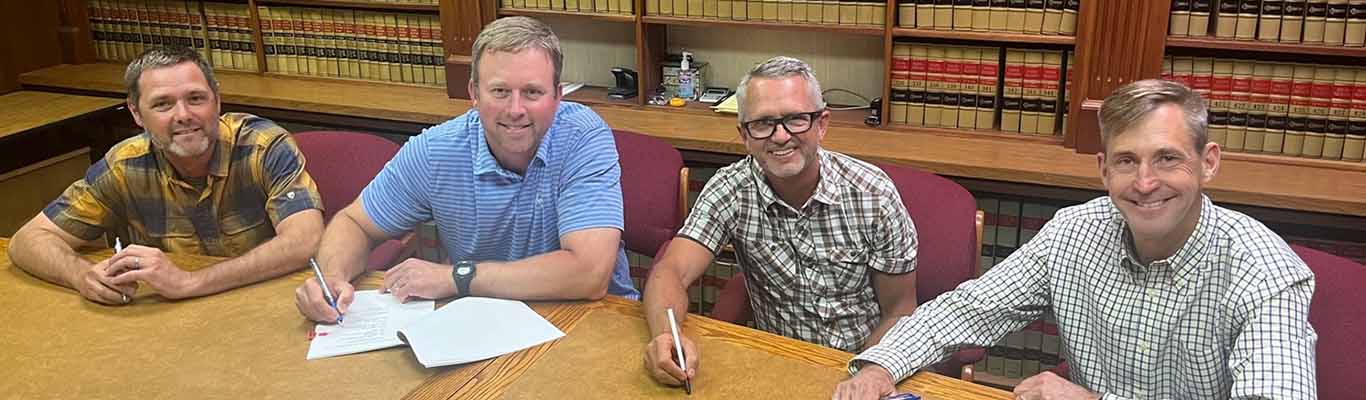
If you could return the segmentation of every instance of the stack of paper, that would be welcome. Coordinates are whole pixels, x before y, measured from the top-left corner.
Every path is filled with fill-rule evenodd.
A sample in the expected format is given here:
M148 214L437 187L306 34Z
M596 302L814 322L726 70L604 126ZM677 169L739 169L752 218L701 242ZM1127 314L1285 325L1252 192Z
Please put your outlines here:
M307 358L314 359L350 354L408 344L420 362L427 367L433 367L473 362L509 353L562 337L563 333L520 301L473 297L456 300L433 312L431 300L400 304L392 295L371 291L358 291L342 325L317 325Z

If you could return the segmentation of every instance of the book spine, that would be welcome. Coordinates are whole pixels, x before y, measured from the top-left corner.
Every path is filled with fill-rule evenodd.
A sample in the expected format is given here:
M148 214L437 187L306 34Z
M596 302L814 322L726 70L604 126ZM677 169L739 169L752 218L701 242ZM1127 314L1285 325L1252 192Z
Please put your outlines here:
M891 83L892 87L890 109L891 118L890 122L898 124L908 124L908 119L911 72L911 45L904 42L895 42L893 49L891 76Z
M925 45L911 44L910 49L910 73L907 117L906 124L913 126L925 126L925 119L927 103L928 66L929 62L928 55L928 49Z
M1301 39L1304 26L1304 21L1307 3L1305 0L1285 0L1282 7L1281 20L1278 41L1284 43L1298 43Z
M1028 12L1028 0L1009 0L1009 5L1008 18L1006 22L1006 31L1014 33L1023 33L1025 30L1025 22Z
M1287 63L1274 63L1272 67L1271 95L1267 109L1267 121L1261 149L1263 153L1274 154L1285 154L1283 149L1290 116L1289 112L1291 95L1293 90L1293 75L1294 65Z
M917 15L915 3L913 0L898 0L897 7L897 26L904 28L914 28Z
M1022 110L1021 114L1020 133L1027 134L1038 134L1039 130L1040 105L1042 98L1043 55L1042 51L1025 51L1025 68L1022 82L1023 88L1023 99L1021 105Z
M975 13L972 0L956 0L953 5L952 18L952 29L960 31L968 31L972 29L972 23Z
M1066 5L1060 26L1060 34L1071 36L1075 35L1078 15L1079 13L1081 1L1079 0L1065 0Z
M1328 124L1328 132L1325 138L1324 158L1331 159L1343 159L1347 156L1346 137L1349 132L1350 116L1352 110L1353 90L1355 75L1355 68L1339 66L1335 70L1335 77L1332 92L1331 107Z
M970 29L973 31L982 32L990 31L991 9L991 0L973 0L971 8L972 20Z
M1283 22L1284 2L1281 0L1261 0L1261 12L1258 25L1257 40L1274 42L1279 41L1280 33L1280 28Z
M935 25L935 0L916 0L915 10L916 26L917 28L928 29L933 29Z
M1272 90L1273 66L1270 62L1258 61L1254 66L1251 97L1249 103L1247 126L1244 151L1251 153L1261 152L1266 132L1268 112Z
M1320 44L1324 42L1326 23L1326 19L1328 12L1328 0L1307 0L1306 7L1303 32L1301 43Z
M1323 43L1324 45L1337 46L1345 45L1345 36L1348 16L1350 12L1350 5L1347 0L1329 0L1327 4Z
M1230 102L1232 87L1232 76L1233 64L1231 60L1215 59L1212 66L1211 85L1209 100L1209 115L1208 124L1209 140L1218 144L1222 147L1227 147L1227 136Z
M1352 92L1351 110L1349 116L1349 123L1343 159L1349 161L1363 161L1366 157L1366 68L1356 68L1354 72L1354 80Z
M1027 0L1027 6L1024 32L1038 34L1042 32L1043 21L1047 3L1046 0Z
M1025 51L1015 49L1007 49L1003 87L1001 124L1000 129L1005 132L1020 132L1022 105L1024 98L1023 80L1025 72Z
M1246 138L1249 110L1251 106L1250 100L1251 96L1253 79L1253 63L1249 61L1235 60L1234 62L1231 107L1228 128L1228 149L1232 151L1242 151L1247 143Z
M989 11L989 19L988 30L995 32L1003 32L1007 31L1010 7L1009 6L1009 0L991 0Z
M1191 9L1191 0L1171 0L1171 11L1169 19L1169 36L1183 37L1188 36L1189 32Z
M1210 29L1210 23L1213 0L1191 0L1190 22L1188 32L1188 36L1208 36Z
M953 7L955 0L936 0L934 6L934 29L941 30L951 30L953 27Z
M937 46L928 46L927 55L928 59L926 79L927 83L925 112L924 117L924 126L935 127L941 126L942 109L944 105L945 91L945 59L946 47Z
M976 276L980 277L988 271L994 264L994 251L996 240L997 217L999 209L999 202L996 198L982 197L978 197L977 200L978 209L983 210L984 218L982 233L982 246Z
M945 48L944 79L944 88L939 127L952 128L957 127L960 102L962 71L962 64L964 53L962 47L950 46Z
M1060 90L1062 75L1062 61L1063 53L1059 51L1044 51L1041 81L1041 95L1038 126L1036 133L1045 136L1053 136L1057 134L1059 120Z
M1334 81L1336 77L1336 67L1322 65L1316 65L1313 83L1311 89L1311 102L1310 113L1302 156L1312 158L1324 158L1329 154L1326 140L1332 105Z
M975 125L976 129L985 130L994 129L994 122L997 105L998 77L1000 72L1001 62L1001 48L997 47L983 48L979 64L977 80L977 105Z
M961 66L961 73L959 77L960 89L956 124L958 129L976 129L978 92L977 83L980 72L983 47L965 47L962 53Z
M1366 46L1366 0L1351 0L1349 4L1346 30L1345 32L1344 45L1351 47L1359 47Z

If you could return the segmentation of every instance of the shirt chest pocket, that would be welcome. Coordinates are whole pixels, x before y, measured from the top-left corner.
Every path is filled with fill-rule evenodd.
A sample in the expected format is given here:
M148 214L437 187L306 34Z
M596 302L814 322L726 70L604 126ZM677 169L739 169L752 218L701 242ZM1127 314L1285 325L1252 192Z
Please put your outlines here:
M869 284L868 265L870 256L868 252L857 249L841 248L835 248L826 252L817 265L815 288L822 295L832 297L849 297L866 290Z
M234 211L226 214L219 220L219 227L222 237L223 245L229 254L238 255L245 253L274 235L273 228L267 221L265 214L259 212L255 213Z

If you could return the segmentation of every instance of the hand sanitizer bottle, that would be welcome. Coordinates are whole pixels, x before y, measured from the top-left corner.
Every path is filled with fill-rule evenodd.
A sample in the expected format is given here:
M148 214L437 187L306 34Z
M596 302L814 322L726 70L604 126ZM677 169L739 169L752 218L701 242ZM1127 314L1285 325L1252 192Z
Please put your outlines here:
M683 50L678 79L679 83L677 97L689 100L696 98L695 81L695 71L690 68L692 59L692 53Z

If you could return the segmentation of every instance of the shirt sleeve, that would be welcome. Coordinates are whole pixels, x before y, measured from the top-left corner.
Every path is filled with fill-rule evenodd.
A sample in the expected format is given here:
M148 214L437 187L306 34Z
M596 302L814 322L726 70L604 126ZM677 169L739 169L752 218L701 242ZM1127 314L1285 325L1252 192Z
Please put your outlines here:
M559 197L557 202L558 232L560 236L576 231L593 228L609 228L624 229L623 203L620 180L621 172L613 134L604 121L586 109L582 112L563 117L579 119L582 131L573 149L562 153L567 156L564 163L559 188Z
M1281 290L1268 290L1258 303L1246 305L1251 315L1235 339L1227 363L1233 377L1230 399L1312 399L1317 397L1315 353L1317 337L1308 320L1314 285L1313 276L1301 265L1306 273L1298 281L1281 286ZM1264 284L1255 286L1268 287Z
M428 151L429 132L411 138L363 190L361 196L365 213L380 229L390 236L395 236L412 230L420 223L431 219L431 204L427 188L429 184Z
M1040 234L987 273L919 307L912 315L903 317L888 331L880 343L853 358L849 364L850 373L855 373L868 362L884 367L899 381L926 366L944 359L959 349L972 346L990 346L1009 333L1040 317L1049 305L1046 286L1047 276L1046 255L1053 242L1051 230L1046 226Z
M102 159L89 168L83 178L71 184L63 193L44 208L43 213L57 226L66 232L84 240L93 240L108 231L115 229L123 218L115 210L122 210L123 197L119 195L119 181L106 160Z
M695 241L708 249L714 254L719 252L723 244L730 240L730 236L736 221L733 213L735 193L738 188L737 179L737 171L743 171L743 164L746 160L728 167L723 168L707 182L677 235Z
M889 194L883 195L874 232L877 242L872 245L874 256L870 258L870 267L880 272L888 274L903 274L915 271L917 263L918 247L917 233L902 201L893 186Z
M273 224L278 226L280 222L297 212L313 209L323 210L321 198L315 183L304 167L305 159L294 140L289 134L285 133L272 142L266 151L263 162L267 188L266 210ZM284 130L272 124L270 125L276 129Z

